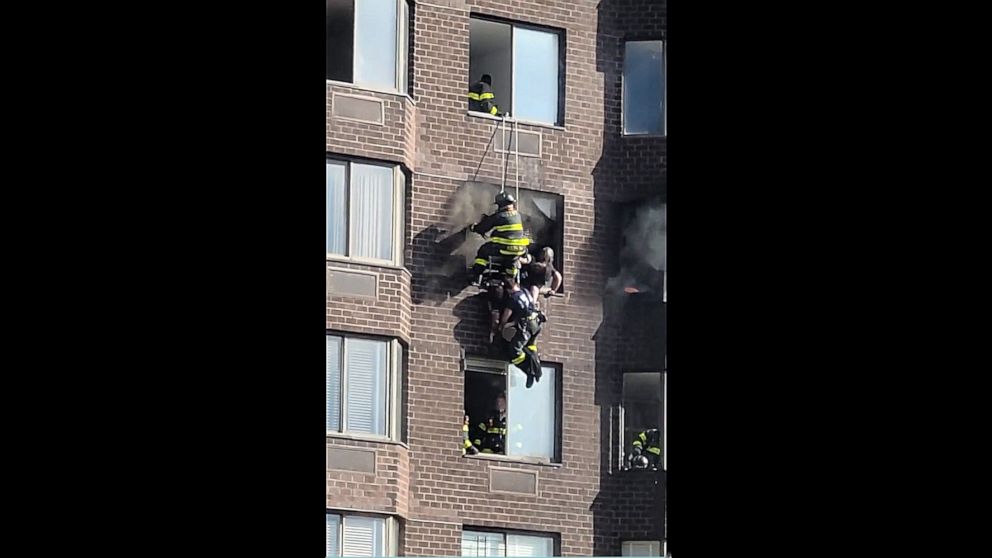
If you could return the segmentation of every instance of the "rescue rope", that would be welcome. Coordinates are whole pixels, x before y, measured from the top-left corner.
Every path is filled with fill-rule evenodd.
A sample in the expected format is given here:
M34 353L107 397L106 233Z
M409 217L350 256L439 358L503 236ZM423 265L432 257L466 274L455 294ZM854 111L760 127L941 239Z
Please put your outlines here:
M494 124L493 132L491 135L487 143L485 151L476 169L472 179L474 182L477 177L479 171L484 160L488 153L489 148L492 144L496 132L499 128L499 124L498 122Z

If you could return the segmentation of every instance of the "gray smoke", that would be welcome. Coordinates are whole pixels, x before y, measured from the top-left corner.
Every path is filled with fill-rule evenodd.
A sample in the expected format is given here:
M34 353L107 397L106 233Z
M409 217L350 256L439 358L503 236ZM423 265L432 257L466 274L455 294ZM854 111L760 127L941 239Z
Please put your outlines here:
M491 214L497 209L494 203L495 196L499 193L499 186L489 183L466 181L456 191L449 200L447 208L447 216L438 236L437 242L449 255L463 258L465 268L470 267L474 261L477 251L486 241L482 236L468 231L467 227L480 221L484 214ZM523 221L525 232L531 239L541 238L553 223L550 215L536 203L533 197L522 191L517 205ZM441 271L446 274L454 271L449 264ZM516 190L508 189L514 195Z
M442 228L443 235L439 237L438 242L443 241L453 234L457 233L466 227L479 221L483 214L490 214L495 210L494 199L499 190L497 186L486 183L467 181L456 190L449 200L449 206L447 210L447 217Z
M667 204L656 201L650 203L638 205L632 217L623 231L623 247L620 253L620 272L607 281L606 290L608 294L623 294L626 289L634 289L638 292L654 292L661 294L664 278L664 273L667 269Z

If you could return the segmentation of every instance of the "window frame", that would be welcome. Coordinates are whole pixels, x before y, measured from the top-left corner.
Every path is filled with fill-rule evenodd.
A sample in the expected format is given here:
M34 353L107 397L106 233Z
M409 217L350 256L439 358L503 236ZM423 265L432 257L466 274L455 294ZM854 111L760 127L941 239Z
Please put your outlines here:
M560 193L523 187L516 185L512 187L507 186L506 190L511 191L518 201L517 206L519 211L520 204L524 196L542 196L554 200L559 216L557 222L561 229L561 237L559 245L551 245L555 255L553 264L556 271L562 274L562 282L556 293L560 295L565 294L568 284L566 272L567 263L564 256L566 243L565 229L566 201L566 196ZM474 187L485 187L490 189L494 194L500 191L500 184L483 179L461 182L466 188L470 182L476 183ZM529 249L533 249L533 243ZM531 237L531 241L536 240Z
M621 385L619 401L619 427L618 436L619 440L618 455L618 470L625 471L627 450L627 441L625 437L626 426L626 411L625 400L623 396L623 389L627 374L658 374L660 386L662 391L660 400L658 404L659 424L658 428L661 432L662 457L660 470L667 470L667 354L665 358L666 364L664 370L644 370L634 369L621 371Z
M326 516L335 515L339 517L338 529L338 543L337 556L342 558L343 554L345 521L347 517L361 517L377 519L383 519L384 523L382 547L384 551L384 556L398 556L400 526L399 521L396 517L390 515L360 512L330 508L325 508L325 526L326 524Z
M405 206L407 174L399 163L352 157L338 156L327 152L325 156L325 190L326 188L326 164L331 163L343 164L345 168L345 202L348 221L345 233L347 255L336 254L325 251L325 260L329 262L343 262L382 267L401 268L405 265L404 259L405 219ZM381 259L356 256L352 256L353 248L352 244L351 189L352 168L354 164L383 167L392 169L393 191L391 223L393 227L391 257L388 259ZM325 220L327 209L327 201L325 192Z
M658 540L623 540L621 548L621 557L627 556L636 557L642 555L628 554L628 545L639 544L646 544L651 545L652 550L656 554L650 554L647 556L665 557L662 541Z
M541 361L542 367L554 368L556 372L554 392L555 401L553 433L554 443L553 457L530 456L502 454L489 454L479 453L474 455L466 454L461 457L472 459L489 459L560 467L563 463L563 452L562 448L563 434L563 380L563 365L559 363ZM464 382L466 372L470 372L497 374L508 378L510 364L504 361L496 360L482 356L466 356L462 361L462 382ZM506 394L507 412L508 417L512 405L509 385L504 388ZM465 394L463 392L462 399L464 405ZM495 372L501 368L502 372Z
M327 84L348 86L353 88L381 93L403 95L409 97L409 47L410 27L412 23L410 19L411 9L409 0L396 0L396 44L394 76L394 89L386 88L354 81L357 65L357 52L358 34L356 26L357 16L361 0L352 0L353 4L352 21L352 78L350 82L324 78ZM327 48L325 39L325 57L327 54Z
M510 100L511 110L516 114L516 109L513 98L516 73L513 61L514 35L514 29L519 28L546 33L558 35L558 93L557 114L554 122L522 119L515 116L505 119L509 122L516 122L521 124L562 129L565 127L565 110L567 75L566 67L567 51L567 29L546 26L509 19L473 11L469 13L469 18L507 25L510 27L509 47L510 51ZM477 111L467 110L468 114L498 120L502 120L487 113ZM469 43L469 56L471 60L471 33ZM471 80L467 87L472 85ZM470 74L469 80L473 79Z
M466 531L471 532L495 534L503 535L504 553L504 558L506 558L506 535L512 535L549 538L553 541L553 556L557 557L561 555L561 538L560 533L536 531L530 531L515 529L505 529L489 527L481 527L464 524L462 526L462 535L460 538L459 545L464 539L464 535Z
M668 81L667 76L667 39L663 38L639 38L623 39L621 46L621 57L623 61L620 72L621 88L620 103L621 107L620 114L620 129L622 137L641 138L667 138L667 111L668 107L667 98ZM660 42L662 47L663 72L664 84L662 95L662 129L660 133L626 133L626 80L624 76L627 62L626 57L627 43L637 43L639 42Z
M326 431L326 438L363 439L373 441L381 441L402 442L404 437L402 430L405 424L402 411L404 403L402 386L404 375L404 357L405 351L399 339L372 335L357 334L327 329L324 337L337 337L342 339L339 361L339 366L341 371L339 411L339 423L341 430L337 432ZM382 435L359 432L347 431L343 429L347 423L347 383L348 375L346 367L347 357L347 339L359 339L386 343L387 365L385 394L386 434Z

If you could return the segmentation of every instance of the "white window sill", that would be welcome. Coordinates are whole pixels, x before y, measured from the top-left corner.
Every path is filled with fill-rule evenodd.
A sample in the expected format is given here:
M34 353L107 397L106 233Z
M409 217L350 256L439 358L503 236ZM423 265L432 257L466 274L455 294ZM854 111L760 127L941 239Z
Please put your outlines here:
M503 462L508 462L559 468L563 467L561 463L553 463L544 458L540 458L519 456L509 456L498 454L488 454L480 453L473 455L465 454L463 458L474 459L489 460Z
M396 263L391 261L359 258L352 258L330 254L326 254L326 261L329 262L353 264L358 265L400 270L406 270L405 266Z
M409 450L408 444L397 440L393 440L386 437L371 435L340 433L336 433L326 432L326 439L329 440L333 439L359 441L393 445L397 445Z
M515 122L524 125L551 129L563 131L568 131L565 127L542 122L531 121L510 117L505 119L507 123L511 123ZM467 114L472 117L487 119L502 122L504 118L497 117L486 113L474 111L467 111Z
M655 134L646 133L642 134L633 134L621 133L622 137L627 138L667 138L667 133Z
M399 97L403 97L415 104L415 102L411 96L407 93L389 89L379 88L332 80L325 80L326 85L340 86L367 92L385 94Z

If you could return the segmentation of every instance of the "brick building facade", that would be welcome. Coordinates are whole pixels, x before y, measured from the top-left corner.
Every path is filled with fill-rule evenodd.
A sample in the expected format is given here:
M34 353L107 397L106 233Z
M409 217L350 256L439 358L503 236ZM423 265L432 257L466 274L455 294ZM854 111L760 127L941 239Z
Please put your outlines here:
M665 541L665 471L622 471L622 404L624 372L659 373L666 369L665 302L652 294L604 295L604 284L618 272L623 220L632 202L666 201L666 140L663 134L623 135L622 79L625 41L657 41L666 39L666 0L444 0L395 2L397 76L393 86L369 86L359 65L389 49L364 36L371 10L382 10L394 0L328 1L330 37L332 3L337 23L351 17L353 53L329 43L327 83L326 146L330 181L349 219L328 224L329 238L337 234L340 244L327 255L327 300L328 368L341 378L329 394L326 508L338 532L359 541L339 524L351 520L357 533L368 526L387 551L407 555L462 555L465 531L547 536L559 556L621 555L623 541ZM511 190L519 175L520 197L553 193L562 205L560 246L565 296L544 302L549 319L540 337L541 360L555 369L558 384L551 390L557 406L553 455L543 460L461 455L467 360L485 357L488 326L484 300L460 278L439 267L438 240L444 235L454 193L469 180L500 185L505 168ZM506 160L486 144L499 121L467 111L466 92L470 80L472 18L557 32L561 92L558 122L518 124L520 150ZM381 381L359 385L366 365L382 368ZM382 402L371 413L361 407L365 388ZM371 237L354 227L377 221L383 229ZM343 66L330 68L335 57L352 58Z

